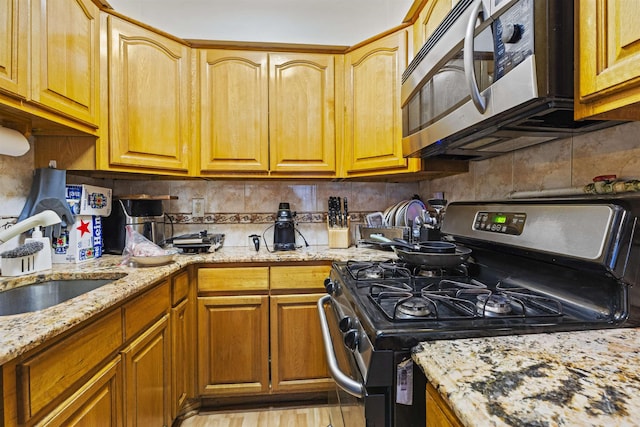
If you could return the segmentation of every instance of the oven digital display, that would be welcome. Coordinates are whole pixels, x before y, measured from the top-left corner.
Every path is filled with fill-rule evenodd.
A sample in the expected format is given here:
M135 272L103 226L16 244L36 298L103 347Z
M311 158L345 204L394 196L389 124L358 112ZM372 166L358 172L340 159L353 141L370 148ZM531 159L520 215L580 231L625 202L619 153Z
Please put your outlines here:
M497 224L505 224L507 219L507 216L505 215L496 215L494 218L493 222Z
M476 214L473 227L474 230L478 230L503 234L518 235L522 234L526 220L526 214L517 212L489 212L483 211Z

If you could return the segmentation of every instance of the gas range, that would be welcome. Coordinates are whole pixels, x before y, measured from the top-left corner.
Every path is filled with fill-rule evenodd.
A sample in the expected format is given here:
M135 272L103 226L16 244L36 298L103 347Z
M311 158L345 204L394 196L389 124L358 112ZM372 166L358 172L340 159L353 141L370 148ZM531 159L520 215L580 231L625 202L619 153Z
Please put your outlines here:
M362 400L367 425L402 426L424 425L422 401L424 387L418 371L408 375L412 348L421 341L640 326L640 198L537 200L487 202L456 202L448 205L442 226L443 239L472 252L464 262L444 268L427 265L411 265L394 258L375 262L356 260L335 263L325 283L327 294L318 303L329 367L339 389ZM412 403L405 402L407 388L414 390ZM413 378L413 384L404 384L405 378Z

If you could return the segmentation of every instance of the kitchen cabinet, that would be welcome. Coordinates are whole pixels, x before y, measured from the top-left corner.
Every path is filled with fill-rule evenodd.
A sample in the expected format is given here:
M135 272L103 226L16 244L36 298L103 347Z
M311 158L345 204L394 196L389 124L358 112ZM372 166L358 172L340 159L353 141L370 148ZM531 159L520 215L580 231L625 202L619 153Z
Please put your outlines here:
M31 5L31 14L32 35L30 56L32 73L31 98L33 102L91 126L96 129L99 123L100 71L99 65L100 53L100 33L99 8L90 0L32 0Z
M336 90L341 88L340 83L336 84L336 77L341 70L341 57L329 54L285 53L269 55L269 111L270 169L273 174L285 174L290 173L308 175L319 174L336 175L336 114L340 111L336 106Z
M200 175L250 174L281 176L334 176L336 171L336 98L336 91L341 87L335 77L342 70L341 55L301 53L276 53L207 49L199 50L200 104Z
M1 426L12 427L19 425L107 425L111 426L132 425L172 425L172 378L185 374L184 383L177 381L181 404L185 398L193 396L193 363L189 366L189 360L194 361L193 324L172 328L170 316L175 313L186 314L187 322L194 322L189 308L193 300L186 297L196 290L191 286L189 270L184 270L150 287L142 293L66 332L63 336L46 341L34 349L2 366L0 384L2 396ZM191 353L184 353L172 364L172 344L176 335L184 338L177 348ZM176 363L185 363L179 369L178 375L171 373ZM171 301L176 311L170 311Z
M73 426L123 426L121 393L122 375L121 358L118 356L105 365L99 372L83 385L77 392L39 423L39 425L52 427Z
M408 30L403 29L357 48L346 54L345 61L345 132L343 176L349 177L417 172L422 165L419 159L404 159L402 151L402 114L400 104L400 95L401 75L407 65Z
M150 425L167 426L171 424L171 346L169 329L170 281L165 280L155 287L123 306L123 330L127 340L134 338L122 352L124 364L124 408L127 426L143 426Z
M171 426L170 401L171 396L170 389L170 354L169 317L167 313L151 327L124 349L123 356L125 372L124 387L125 417L127 426Z
M200 83L200 174L233 173L251 173L268 172L269 166L268 152L269 148L268 134L269 130L267 54L263 52L233 51L208 49L198 51Z
M263 394L269 391L269 339L268 318L269 314L268 295L268 267L224 268L199 268L198 273L198 289L200 294L206 295L211 292L227 294L223 296L198 296L198 350L199 394L205 396L225 396L243 394ZM244 295L236 295L239 291Z
M171 339L172 383L171 416L173 420L179 415L179 411L187 404L187 400L195 396L195 364L196 360L195 349L195 307L193 293L195 289L191 282L190 270L187 269L175 275L172 280L171 299L172 303L171 314Z
M99 168L104 170L151 173L170 175L188 175L191 155L190 116L190 49L183 43L113 16L108 16L106 20L108 45L108 117L104 118L104 126L109 130L101 135Z
M326 360L323 356L323 344L317 310L317 301L325 294L319 293L308 294L274 295L270 296L271 314L271 334L272 388L273 392L285 392L316 391L320 389L328 389L333 382L328 376L328 369Z
M20 0L0 0L1 4L0 11L0 92L18 96L23 99L27 97L28 85L28 55L22 54L28 51L29 33L30 29L28 18L29 14L28 3Z
M437 27L442 21L459 0L431 0L427 2L419 13L417 18L413 25L413 47L414 49L413 56L415 56Z
M462 427L463 425L452 410L432 385L428 382L426 390L426 427Z
M198 270L198 340L200 344L198 352L199 393L204 396L224 397L238 395L281 394L300 392L315 392L328 389L331 385L325 360L316 306L324 279L329 275L330 265L313 265L293 266L220 267L203 267Z
M597 119L640 120L640 3L633 1L603 1L575 2L578 39L576 43L576 70L577 78L574 114L576 119L593 118Z
M112 354L122 343L122 332L120 311L115 310L72 335L50 346L18 363L16 367L17 384L18 422L23 423L29 423L51 411L60 398L67 395L93 370L99 365L106 355Z

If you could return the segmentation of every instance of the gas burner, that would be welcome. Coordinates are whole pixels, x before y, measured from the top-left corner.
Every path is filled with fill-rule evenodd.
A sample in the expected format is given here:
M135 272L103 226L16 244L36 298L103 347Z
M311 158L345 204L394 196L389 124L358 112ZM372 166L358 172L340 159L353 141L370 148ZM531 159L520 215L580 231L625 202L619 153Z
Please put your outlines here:
M396 309L398 313L413 317L425 317L429 316L432 312L429 306L431 304L426 300L419 297L411 297L398 302Z
M479 294L477 298L476 306L479 314L484 315L503 315L511 313L512 309L512 299L508 296L504 294Z
M411 271L406 268L391 261L383 262L357 262L348 262L347 268L352 277L359 282L364 281L405 278L412 278Z

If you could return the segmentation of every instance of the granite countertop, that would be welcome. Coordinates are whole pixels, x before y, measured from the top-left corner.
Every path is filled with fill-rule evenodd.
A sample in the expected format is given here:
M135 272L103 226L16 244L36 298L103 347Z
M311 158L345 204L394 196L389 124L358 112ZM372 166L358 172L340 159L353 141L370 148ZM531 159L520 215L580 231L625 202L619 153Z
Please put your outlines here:
M640 328L602 330L424 342L414 348L413 358L463 423L469 426L640 426Z
M393 253L367 248L331 249L325 246L312 246L292 251L268 252L263 248L258 252L247 247L224 247L213 253L175 255L174 262L162 266L139 268L119 265L123 257L112 255L106 255L98 259L76 264L54 264L53 269L33 274L16 277L0 277L0 292L16 287L48 279L93 278L105 276L116 280L99 288L57 305L43 310L22 314L0 316L0 365L18 356L104 310L114 306L120 302L143 290L150 285L190 264L242 262L294 262L363 260L384 260L393 257Z

